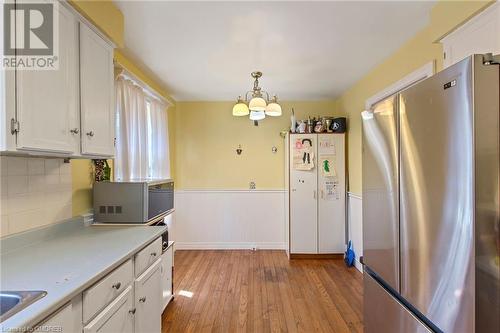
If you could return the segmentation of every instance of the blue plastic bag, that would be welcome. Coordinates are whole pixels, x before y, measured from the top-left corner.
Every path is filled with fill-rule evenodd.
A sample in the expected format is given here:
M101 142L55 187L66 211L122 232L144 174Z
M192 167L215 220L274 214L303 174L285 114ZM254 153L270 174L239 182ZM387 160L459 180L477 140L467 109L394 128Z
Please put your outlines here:
M349 240L345 254L344 260L347 266L350 267L354 265L355 255L355 253L353 249L352 248L352 244L351 240Z

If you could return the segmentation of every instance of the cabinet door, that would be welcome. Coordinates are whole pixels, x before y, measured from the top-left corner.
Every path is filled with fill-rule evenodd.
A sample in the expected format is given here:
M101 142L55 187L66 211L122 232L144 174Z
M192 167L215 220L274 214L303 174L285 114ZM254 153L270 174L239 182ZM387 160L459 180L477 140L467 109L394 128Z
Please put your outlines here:
M134 332L134 314L133 303L132 286L129 286L127 289L103 310L100 314L86 326L84 328L84 333L111 332L115 332L130 333ZM63 330L62 332L67 332Z
M317 195L317 134L295 134L290 136L290 231L291 253L317 253Z
M114 91L113 68L113 50L111 46L87 26L80 23L80 63L81 115L82 137L82 154L109 156L114 156Z
M161 330L161 315L162 311L161 302L161 290L160 275L161 259L158 259L155 263L144 272L135 282L135 306L136 310L135 321L135 332L146 332L151 333L155 332L159 333Z
M167 306L173 295L172 275L173 253L172 245L166 252L162 254L161 259L161 275L162 297L162 309L164 310L166 306Z
M318 227L319 253L342 253L345 247L345 170L344 147L344 134L318 134L318 189L319 193L318 210Z
M77 152L80 138L79 130L78 89L78 38L77 21L73 14L62 5L59 5L59 29L58 33L59 41L59 51L58 58L59 68L55 70L19 70L16 74L16 81L17 119L20 126L17 141L17 149L53 152L71 155Z
M57 311L42 323L38 325L36 330L34 331L45 332L55 331L69 333L82 332L82 299L80 294L70 302Z

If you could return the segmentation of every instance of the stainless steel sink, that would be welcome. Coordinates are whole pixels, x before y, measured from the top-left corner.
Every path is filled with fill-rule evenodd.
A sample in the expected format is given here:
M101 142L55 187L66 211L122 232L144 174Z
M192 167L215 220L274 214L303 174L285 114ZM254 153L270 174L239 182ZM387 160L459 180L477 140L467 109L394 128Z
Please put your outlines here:
M36 301L44 297L48 293L44 291L0 291L0 322L2 322L16 313L24 309Z

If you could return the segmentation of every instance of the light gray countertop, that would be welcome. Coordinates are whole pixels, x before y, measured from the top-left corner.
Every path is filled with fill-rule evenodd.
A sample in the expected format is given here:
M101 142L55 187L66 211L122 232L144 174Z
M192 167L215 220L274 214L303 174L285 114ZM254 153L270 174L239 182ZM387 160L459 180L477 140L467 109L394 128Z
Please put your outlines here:
M45 228L3 238L0 242L0 289L5 291L26 290L47 290L47 295L6 320L0 324L0 332L15 328L29 327L35 325L77 295L96 282L158 237L166 230L167 226L136 226L132 227L104 226L84 226L82 219L75 219Z

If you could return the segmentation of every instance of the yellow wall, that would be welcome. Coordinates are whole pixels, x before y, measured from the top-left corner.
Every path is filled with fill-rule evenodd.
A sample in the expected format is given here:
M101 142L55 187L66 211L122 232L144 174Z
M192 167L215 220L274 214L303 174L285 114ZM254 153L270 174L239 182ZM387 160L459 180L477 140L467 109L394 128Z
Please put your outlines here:
M91 22L98 27L115 43L117 47L124 47L124 17L120 10L115 6L111 0L69 0L69 3Z
M259 123L257 128L248 117L232 117L232 107L235 102L178 102L176 108L176 151L175 155L176 169L176 187L183 189L248 189L250 181L255 181L258 189L272 189L283 188L284 176L284 142L280 135L280 131L290 129L290 109L294 107L297 119L303 119L309 116L341 115L333 101L311 102L282 102L283 116L274 118L269 117ZM241 144L243 151L242 155L237 155L235 149ZM278 148L278 152L273 155L272 150L273 145Z
M110 0L71 0L70 3L83 15L99 28L119 47L124 47L124 18L120 10ZM92 206L92 168L90 160L71 160L72 170L73 194L72 203L74 216L87 212ZM150 78L143 69L125 56L120 50L116 49L114 53L114 59L129 71L154 89L162 96L173 104L168 110L168 116L171 146L175 148L175 102L161 85ZM175 166L173 162L173 154L176 150L172 147L171 152L171 163L172 175L175 175Z
M348 148L349 190L354 193L361 194L362 190L361 169L361 123L360 112L364 109L366 100L377 93L430 61L435 61L437 71L441 70L443 66L442 57L442 45L436 42L442 37L446 35L486 6L492 2L476 1L443 1L438 3L432 8L430 24L408 41L397 51L371 71L347 91L337 100L338 108L347 114L349 119L348 130L349 141Z

